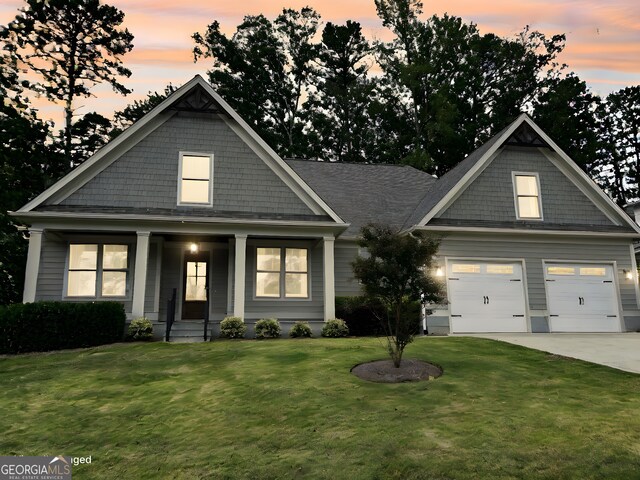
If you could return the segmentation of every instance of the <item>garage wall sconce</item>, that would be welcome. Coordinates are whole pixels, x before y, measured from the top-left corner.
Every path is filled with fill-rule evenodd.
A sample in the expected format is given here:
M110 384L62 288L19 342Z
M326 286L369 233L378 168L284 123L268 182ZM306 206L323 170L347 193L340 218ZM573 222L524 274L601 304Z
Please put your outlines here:
M624 269L623 268L623 273L625 278L628 280L633 280L633 275L632 271Z
M435 276L438 277L442 277L444 276L444 272L442 267L438 266L437 266L435 270Z

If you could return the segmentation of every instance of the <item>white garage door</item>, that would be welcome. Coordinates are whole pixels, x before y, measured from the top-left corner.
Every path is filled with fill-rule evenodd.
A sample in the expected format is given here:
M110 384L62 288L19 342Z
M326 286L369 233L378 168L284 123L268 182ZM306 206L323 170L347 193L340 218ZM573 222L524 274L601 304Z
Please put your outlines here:
M452 333L510 332L526 332L527 328L522 268L521 263L497 262L448 261L448 288L451 314L450 327Z
M545 264L545 281L547 289L550 326L550 330L556 332L619 332L621 328L618 309L617 295L612 265L570 264L558 264Z

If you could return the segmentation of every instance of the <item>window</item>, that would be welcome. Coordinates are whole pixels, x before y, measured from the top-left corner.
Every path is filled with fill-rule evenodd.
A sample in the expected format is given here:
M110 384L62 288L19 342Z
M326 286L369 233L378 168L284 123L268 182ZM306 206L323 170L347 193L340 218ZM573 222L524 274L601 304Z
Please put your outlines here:
M573 267L551 266L547 268L547 273L551 275L575 275L575 268Z
M211 205L212 201L212 191L211 184L213 161L213 155L197 154L180 154L180 174L178 192L178 204L196 204Z
M101 292L101 297L126 297L127 289L128 257L128 245L70 244L69 249L69 256L67 284L67 297L97 297L96 292Z
M538 175L534 174L514 174L514 186L516 198L517 219L542 219L540 201Z
M580 270L580 275L583 276L605 276L606 274L606 269L603 267L582 267L578 270Z
M271 298L309 298L308 280L308 250L303 248L257 247L256 252L256 297Z
M480 273L481 268L479 264L453 264L452 267L452 273Z
M495 264L488 264L485 271L489 274L514 274L514 269L513 265Z

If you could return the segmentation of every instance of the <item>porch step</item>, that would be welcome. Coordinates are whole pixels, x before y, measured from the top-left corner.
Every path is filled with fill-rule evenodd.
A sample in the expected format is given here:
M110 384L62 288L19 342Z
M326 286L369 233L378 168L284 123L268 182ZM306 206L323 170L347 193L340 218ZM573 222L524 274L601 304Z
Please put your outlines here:
M170 334L170 341L173 342L180 343L203 342L204 328L204 321L176 321L172 326ZM208 327L208 339L211 339L211 326Z

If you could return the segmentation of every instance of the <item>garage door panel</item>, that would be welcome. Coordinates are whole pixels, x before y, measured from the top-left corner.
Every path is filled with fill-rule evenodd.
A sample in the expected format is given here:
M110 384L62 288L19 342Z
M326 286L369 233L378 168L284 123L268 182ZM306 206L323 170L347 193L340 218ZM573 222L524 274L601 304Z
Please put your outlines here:
M561 264L548 264L545 271L550 319L550 330L557 332L619 332L620 328L616 288L613 279L613 268L609 265Z
M453 261L449 266L449 294L451 314L451 331L460 333L485 332L527 332L527 327L525 313L525 305L521 265L516 263L498 262Z

